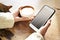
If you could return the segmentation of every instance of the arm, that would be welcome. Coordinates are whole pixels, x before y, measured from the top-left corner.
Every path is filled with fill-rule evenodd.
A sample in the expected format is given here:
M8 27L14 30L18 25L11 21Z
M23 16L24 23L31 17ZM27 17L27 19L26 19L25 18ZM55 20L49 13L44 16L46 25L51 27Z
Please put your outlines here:
M0 13L0 29L7 28L12 28L14 24L14 19L12 14L10 13Z
M43 36L39 33L35 32L33 33L28 37L24 40L44 40Z
M50 26L51 20L49 20L46 24L46 25L42 27L37 31L39 32L35 32L33 33L27 38L24 40L44 40L43 36L44 36L49 26Z
M29 21L33 19L33 18L21 17L18 16L19 12L17 11L14 13L8 13L0 12L0 29L8 28L12 28L15 22L22 21Z

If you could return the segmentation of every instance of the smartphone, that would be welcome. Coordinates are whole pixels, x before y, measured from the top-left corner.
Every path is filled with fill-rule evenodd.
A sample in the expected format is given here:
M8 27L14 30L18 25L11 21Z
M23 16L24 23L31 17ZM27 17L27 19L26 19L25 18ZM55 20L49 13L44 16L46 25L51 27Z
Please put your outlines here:
M36 16L29 25L33 30L38 31L41 27L45 25L49 18L50 19L52 17L55 12L56 11L52 8L46 5L44 5L41 10L40 10Z

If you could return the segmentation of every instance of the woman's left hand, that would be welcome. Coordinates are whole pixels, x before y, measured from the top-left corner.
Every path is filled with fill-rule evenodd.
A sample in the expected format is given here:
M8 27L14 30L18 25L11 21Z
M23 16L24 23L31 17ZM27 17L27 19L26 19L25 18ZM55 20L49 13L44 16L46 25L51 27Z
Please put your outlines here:
M15 22L22 21L31 21L34 17L35 16L29 17L31 18L25 17L19 17L18 14L19 16L19 11L15 11L17 12L13 13L14 20Z

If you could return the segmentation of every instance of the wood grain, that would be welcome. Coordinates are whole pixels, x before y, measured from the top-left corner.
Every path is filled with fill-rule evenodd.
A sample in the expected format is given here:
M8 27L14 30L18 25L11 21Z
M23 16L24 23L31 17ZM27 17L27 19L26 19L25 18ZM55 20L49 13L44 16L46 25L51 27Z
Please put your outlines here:
M51 25L47 31L45 35L45 40L60 40L60 10L56 10L56 12L54 16L53 16L51 20L52 20Z
M25 38L26 38L33 32L35 31L33 30L29 27L29 22L27 21L25 22L19 22L15 23L14 27L12 29L8 29L11 30L14 34L14 35L11 40L25 40Z

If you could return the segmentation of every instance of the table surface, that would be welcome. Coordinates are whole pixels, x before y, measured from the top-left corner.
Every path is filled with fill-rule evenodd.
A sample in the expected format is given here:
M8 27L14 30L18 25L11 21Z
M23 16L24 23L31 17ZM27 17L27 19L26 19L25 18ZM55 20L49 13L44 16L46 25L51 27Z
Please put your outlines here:
M25 40L30 34L34 32L34 30L32 30L29 26L29 22L27 21L25 22L19 22L15 23L14 27L11 29L10 29L14 34L14 35L11 40Z
M56 10L55 14L54 15L51 19L51 21L52 19L51 24L47 31L45 35L45 40L60 40L60 10Z

